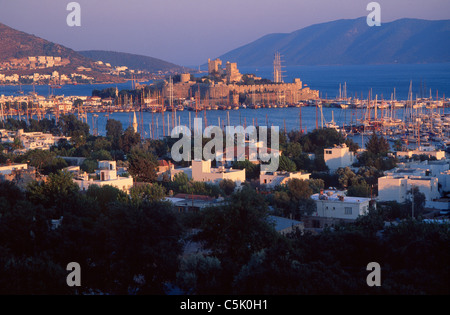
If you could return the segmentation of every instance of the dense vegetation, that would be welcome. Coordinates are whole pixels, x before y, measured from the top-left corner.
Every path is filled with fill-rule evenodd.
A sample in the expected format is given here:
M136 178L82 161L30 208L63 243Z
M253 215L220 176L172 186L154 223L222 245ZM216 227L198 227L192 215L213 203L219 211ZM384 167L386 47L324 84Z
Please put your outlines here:
M448 274L450 225L407 220L386 228L381 236L377 232L383 225L383 209L351 224L324 231L321 235L294 233L284 236L277 234L267 217L269 213L264 197L248 187L231 195L228 205L211 208L196 214L177 214L170 204L161 200L164 193L156 184L133 192L129 197L113 187L92 187L83 195L71 181L70 175L60 172L50 175L48 182L31 185L22 191L10 182L0 183L0 290L1 294L70 294L93 293L128 294L168 294L168 284L179 287L186 294L436 294L449 294ZM68 273L64 268L72 261L78 262L82 269L82 286L77 288L68 287L65 282ZM368 287L366 265L374 260L381 265L382 287ZM182 245L190 241L199 242L208 251L182 257ZM61 226L52 229L52 219L61 219ZM188 233L192 227L199 229L199 233L192 235Z
M292 180L270 192L264 191L256 181L260 167L247 161L238 162L233 166L246 170L248 182L238 189L233 182L224 181L219 185L191 181L185 174L156 183L156 160L168 158L169 140L143 140L130 128L124 130L120 122L109 119L106 137L89 135L86 125L67 115L58 121L42 121L34 125L36 129L72 137L70 141L62 141L50 151L33 150L21 155L1 152L0 159L29 163L48 177L46 181L34 181L20 187L10 182L0 182L0 294L80 294L97 293L120 294L165 294L176 288L187 294L449 294L448 278L450 225L422 222L424 195L414 190L414 206L415 220L411 219L411 203L382 203L352 224L336 226L317 235L295 231L287 235L278 234L268 217L273 214L300 220L315 210L315 204L309 197L331 184L362 195L369 194L380 173L374 166L361 164L356 173L350 169L341 169L334 175L314 168L324 162L315 162L308 157L309 152L319 154L324 147L345 142L334 130L325 130L304 134L294 132L281 136L280 145L283 151L284 167L299 170L314 171L311 180ZM86 158L81 168L92 171L100 159L114 159L127 167L131 177L144 183L132 188L130 196L111 186L92 186L85 192L81 192L68 173L60 170L68 165L63 156L80 156ZM171 193L199 194L225 198L223 203L196 213L179 213L164 198ZM77 261L82 267L82 287L74 288L66 286L66 265ZM368 287L366 265L373 260L381 265L382 287ZM385 159L386 149L382 140L373 138L370 152L372 160ZM196 245L202 251L183 256L185 244ZM384 226L385 221L395 222L390 226ZM347 142L356 152L356 146Z

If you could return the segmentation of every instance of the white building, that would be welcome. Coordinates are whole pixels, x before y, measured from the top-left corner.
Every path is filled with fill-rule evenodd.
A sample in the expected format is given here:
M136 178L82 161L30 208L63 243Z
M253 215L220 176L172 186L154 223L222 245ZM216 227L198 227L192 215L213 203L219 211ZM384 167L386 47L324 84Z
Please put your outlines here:
M330 172L335 172L337 169L351 166L355 161L355 157L353 153L349 149L346 144L337 145L332 148L324 148L324 159L326 164L330 170Z
M117 188L127 193L128 193L133 186L133 181L132 177L121 177L117 175L116 161L99 161L99 168L96 172L98 179L89 178L89 175L86 173L80 175L74 179L74 182L77 183L81 190L87 190L91 185L104 186L109 185Z
M421 146L418 148L413 150L405 151L397 151L396 153L396 157L400 159L403 158L411 158L415 155L419 156L422 155L426 155L430 157L434 157L438 160L441 160L446 158L446 156L445 151L439 150L435 150L437 149L433 146Z
M70 138L66 137L53 136L52 134L48 134L40 132L29 132L27 133L23 132L23 128L17 131L17 137L19 138L21 143L25 150L35 150L33 149L49 150L53 146L57 144L60 139L70 140Z
M402 175L387 175L378 179L378 201L395 201L402 203L410 199L410 192L413 187L417 187L421 193L425 194L426 201L432 201L440 198L440 193L438 187L438 177L407 175Z
M268 217L269 222L273 224L276 231L281 234L287 234L292 232L298 229L303 233L304 229L304 225L303 222L282 217L272 215Z
M441 191L444 192L450 192L450 170L446 170L448 171L440 172L442 173L438 174L438 179L440 185L441 183Z
M211 161L198 161L192 160L192 166L188 168L176 169L172 169L173 177L177 173L184 172L188 177L194 181L205 182L218 183L224 179L228 179L234 181L238 186L245 181L245 170L231 169L233 168L227 169L224 167L215 168L211 168Z
M427 172L424 172L430 176L437 176L443 172L449 171L450 167L449 160L442 160L432 161L426 160L421 162L419 161L415 161L403 163L398 163L397 166L399 168L404 168L420 170L424 170Z
M353 197L346 196L346 191L327 190L311 196L311 198L315 201L317 209L312 215L304 217L305 227L320 228L338 223L351 222L355 220L360 216L365 215L368 213L371 202L371 198Z
M309 180L310 178L310 174L308 173L296 172L285 172L279 171L277 172L261 172L260 175L260 185L264 185L268 188L274 188L279 185L283 185L287 183L290 179Z
M25 163L12 163L10 164L0 165L0 174L3 175L10 175L13 171L20 170L26 170L28 169L28 165Z

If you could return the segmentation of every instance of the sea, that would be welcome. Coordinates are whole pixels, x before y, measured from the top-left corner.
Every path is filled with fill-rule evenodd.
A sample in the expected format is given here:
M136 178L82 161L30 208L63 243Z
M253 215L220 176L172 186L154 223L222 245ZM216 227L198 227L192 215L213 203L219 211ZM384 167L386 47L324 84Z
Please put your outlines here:
M439 64L401 64L379 65L313 66L291 66L283 68L284 82L292 82L294 78L300 78L305 86L318 90L322 98L332 99L344 94L344 86L347 97L367 98L370 91L373 98L389 100L394 97L398 100L407 100L411 85L414 98L430 97L434 98L450 98L450 63ZM218 125L236 125L247 126L251 125L278 127L280 131L301 130L308 132L333 120L339 126L348 125L362 115L353 109L327 108L317 111L315 107L305 107L299 108L289 107L287 108L264 108L256 109L242 108L238 110L214 110L197 113L197 118L202 118L203 126ZM35 90L38 94L46 96L52 94L70 96L92 95L92 90L113 87L120 89L131 89L131 82L116 84L66 85L59 89L50 90L49 86L34 86L30 85L14 86L0 86L0 95L16 95L20 89L26 94ZM139 130L145 137L161 138L171 132L172 112L156 113L136 113L139 124ZM91 128L91 132L101 135L105 135L106 120L110 118L121 121L124 129L132 124L134 112L127 113L112 113L108 115L104 113L88 114L87 121ZM263 78L272 79L273 71L272 67L239 67L240 73L252 73ZM176 111L174 120L179 124L192 127L196 113L191 111ZM403 118L403 109L396 109L396 118ZM447 108L439 109L443 113L450 112ZM355 139L361 145L364 140Z

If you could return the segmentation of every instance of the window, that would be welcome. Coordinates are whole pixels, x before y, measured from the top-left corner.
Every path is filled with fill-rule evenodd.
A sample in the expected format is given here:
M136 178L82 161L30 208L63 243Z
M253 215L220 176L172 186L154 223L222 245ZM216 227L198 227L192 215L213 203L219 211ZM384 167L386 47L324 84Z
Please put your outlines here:
M328 154L332 154L332 151L330 150L326 150L325 153Z
M344 211L346 212L343 212L347 215L351 215L352 213L352 208L350 207L345 207Z

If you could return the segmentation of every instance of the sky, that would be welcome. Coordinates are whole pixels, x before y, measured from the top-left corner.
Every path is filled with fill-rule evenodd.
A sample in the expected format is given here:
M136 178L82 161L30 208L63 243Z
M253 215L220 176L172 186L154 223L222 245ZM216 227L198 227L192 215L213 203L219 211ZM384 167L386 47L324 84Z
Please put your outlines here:
M288 33L315 24L341 19L352 19L368 15L367 6L370 0L77 0L81 8L81 26L69 27L66 22L68 13L67 6L72 0L0 0L0 22L18 30L23 31L76 50L107 50L140 54L157 58L185 66L196 66L206 63L208 58L212 59L270 33ZM377 0L381 7L381 23L403 18L416 18L432 20L450 19L450 0Z

